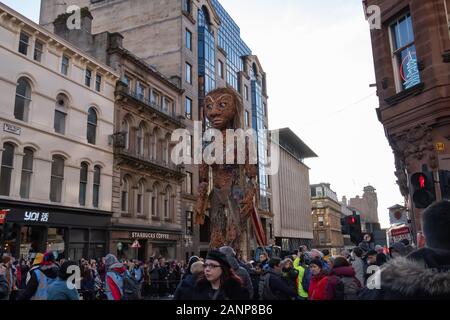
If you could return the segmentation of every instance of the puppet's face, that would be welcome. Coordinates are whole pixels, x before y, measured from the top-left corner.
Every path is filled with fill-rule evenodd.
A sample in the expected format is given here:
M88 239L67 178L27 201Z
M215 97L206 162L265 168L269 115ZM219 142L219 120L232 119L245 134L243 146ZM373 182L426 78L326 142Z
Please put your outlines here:
M208 95L205 100L206 111L206 115L208 119L211 123L214 129L220 129L218 130L230 128L229 125L235 117L236 113L236 108L232 94L214 94L212 95Z

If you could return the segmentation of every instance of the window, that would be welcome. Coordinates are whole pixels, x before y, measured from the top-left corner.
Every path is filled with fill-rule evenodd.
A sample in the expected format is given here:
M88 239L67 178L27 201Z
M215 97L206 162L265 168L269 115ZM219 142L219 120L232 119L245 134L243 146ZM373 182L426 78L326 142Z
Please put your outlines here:
M397 92L403 91L413 87L421 82L414 39L414 34L412 22L412 19L409 13L403 16L391 25L391 44L394 61L394 74L396 82L396 86Z
M31 102L31 87L28 80L25 78L20 78L17 83L16 92L15 102L14 113L15 118L19 120L26 121L28 120L29 107Z
M186 63L186 73L185 78L186 82L189 82L187 83L192 84L192 66L188 63Z
M35 43L34 53L34 57L33 57L35 61L40 62L42 61L43 49L43 43L38 40L36 40Z
M96 91L100 92L101 91L102 77L101 75L97 74L96 77L96 85L95 87Z
M323 227L324 225L324 217L322 216L320 216L319 215L318 220L319 227Z
M127 93L130 93L131 85L131 81L130 77L129 77L126 75L125 75L122 80L127 86Z
M156 217L158 215L157 212L158 210L157 201L159 193L158 185L156 183L153 187L153 190L151 198L151 213L152 217Z
M128 203L129 189L129 185L127 177L122 180L121 199L121 211L124 212L128 212Z
M85 76L85 84L86 86L91 87L92 73L93 72L89 69L86 69Z
M143 182L142 181L139 183L137 196L136 201L137 199L136 213L138 214L142 214L143 212L144 201L144 197L145 187Z
M185 111L186 119L192 119L192 99L187 97L186 96L185 107Z
M61 72L62 74L67 76L68 75L69 63L69 58L67 56L63 55L62 60L61 68Z
M272 239L273 237L273 227L271 223L269 223L269 239Z
M137 153L140 157L141 156L144 154L144 126L145 125L141 124L138 129L136 137L137 149Z
M3 146L2 161L1 165L0 178L0 195L6 196L10 196L11 178L13 169L14 159L14 154L15 148L13 144L9 143L5 143Z
M79 196L79 203L82 207L86 205L86 195L88 179L88 171L89 167L87 163L83 162L81 165L80 172L80 177Z
M87 139L89 144L94 144L96 143L96 139L97 119L97 114L94 108L91 107L88 112L87 131Z
M56 99L55 113L54 118L54 126L55 132L62 134L65 134L65 124L66 120L68 103L68 99L65 95L61 94L59 94Z
M320 232L318 233L319 239L319 244L326 244L326 233L324 232Z
M28 52L29 41L29 37L26 33L22 32L20 34L19 47L18 51L26 56Z
M192 194L192 173L190 172L186 172L185 187L185 192L188 194Z
M224 63L220 60L218 60L219 64L218 65L218 71L219 77L223 79L224 77Z
M130 138L129 131L129 125L127 121L125 120L123 121L122 122L122 132L124 136L124 140L125 144L124 148L127 149L129 148L129 136Z
M186 48L192 51L192 34L187 28L186 31Z
M52 161L51 175L50 196L50 201L55 202L61 202L62 189L64 177L64 167L65 159L60 156L53 156Z
M271 209L271 199L269 198L267 199L268 203L268 210L270 213Z
M159 102L160 97L159 93L157 91L153 90L152 89L151 98L151 103L155 108L159 108L160 104L160 100Z
M187 211L186 214L186 235L193 235L193 212L189 211Z
M189 157L193 156L192 155L192 136L188 135L190 136L186 136L187 140L187 148L186 155Z
M162 142L163 144L163 151L162 149L163 155L163 162L166 164L168 164L169 160L169 147L170 135L169 137L165 137L167 138Z
M249 89L247 85L244 85L244 88L245 98L247 102L249 99Z
M31 186L31 179L33 172L33 161L34 151L29 148L25 148L24 150L24 154L22 166L22 173L21 177L20 194L21 198L25 199L29 199L30 192Z
M171 215L171 204L170 206L171 198L171 190L169 186L166 190L165 194L164 203L164 219L169 219Z
M183 11L185 11L185 12L190 14L191 12L191 0L183 0Z
M162 111L166 113L168 113L168 99L166 97L162 97Z
M101 181L101 167L99 166L95 166L94 168L94 172L93 191L93 206L94 208L98 208L99 206L99 197Z
M136 92L136 96L139 100L144 101L145 97L145 90L146 90L142 83L138 82L137 81Z
M263 103L263 116L266 116L267 114L267 107L266 103Z
M249 126L249 112L247 111L245 111L245 127L248 128Z

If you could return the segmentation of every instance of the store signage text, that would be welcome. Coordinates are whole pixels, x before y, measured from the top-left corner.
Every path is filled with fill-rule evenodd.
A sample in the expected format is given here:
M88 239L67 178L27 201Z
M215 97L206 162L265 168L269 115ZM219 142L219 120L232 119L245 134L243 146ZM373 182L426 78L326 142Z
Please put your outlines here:
M47 212L36 212L26 211L24 217L24 221L43 222L48 222L49 217L49 213Z
M165 233L150 233L136 232L132 232L131 234L131 238L136 239L161 239L168 240L170 237L170 235Z

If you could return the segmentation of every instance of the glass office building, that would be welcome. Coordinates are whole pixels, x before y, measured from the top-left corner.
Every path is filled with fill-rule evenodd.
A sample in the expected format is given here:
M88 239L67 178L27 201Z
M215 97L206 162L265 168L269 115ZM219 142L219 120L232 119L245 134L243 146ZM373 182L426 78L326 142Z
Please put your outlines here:
M216 88L215 75L215 58L216 56L214 35L211 30L210 25L211 25L209 16L208 11L203 8L198 10L198 57L199 75L204 77L205 83L205 95Z

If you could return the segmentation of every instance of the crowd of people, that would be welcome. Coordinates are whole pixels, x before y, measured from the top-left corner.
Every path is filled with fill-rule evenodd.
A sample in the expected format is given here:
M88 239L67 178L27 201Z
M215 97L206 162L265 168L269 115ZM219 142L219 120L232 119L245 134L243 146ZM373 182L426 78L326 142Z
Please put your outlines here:
M265 253L261 254L258 261L241 261L231 247L225 246L209 252L205 259L193 255L186 263L166 262L164 258L153 259L147 263L131 260L119 261L112 253L100 260L56 261L52 253L38 254L31 265L24 261L16 261L9 257L4 257L0 272L0 299L35 300L93 300L135 300L157 297L178 300L377 300L406 299L435 299L450 298L450 215L450 202L442 201L431 206L423 214L423 231L425 238L425 248L415 248L406 240L393 244L388 250L375 244L370 235L366 235L361 243L350 251L343 250L338 256L331 256L328 250L309 249L305 245L284 257L270 257ZM79 288L67 286L71 275L70 268L80 268L81 283Z

